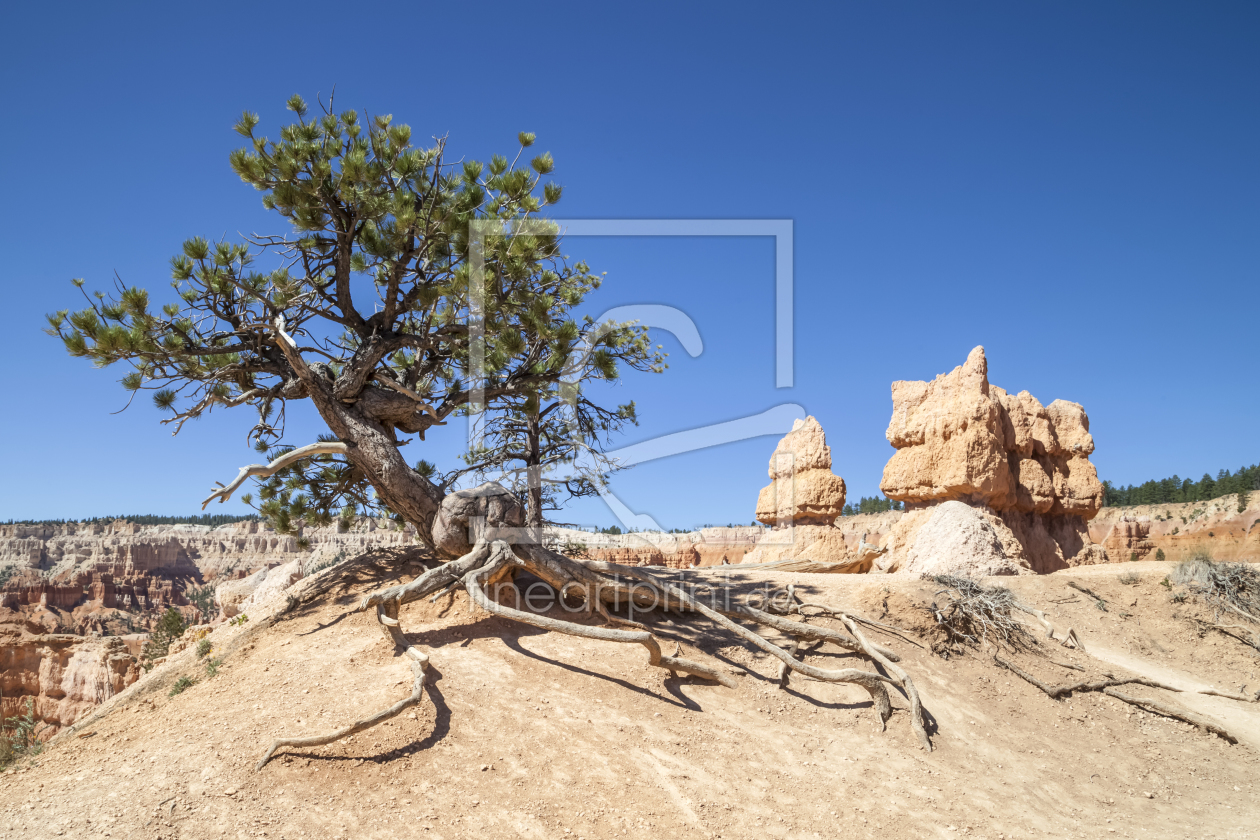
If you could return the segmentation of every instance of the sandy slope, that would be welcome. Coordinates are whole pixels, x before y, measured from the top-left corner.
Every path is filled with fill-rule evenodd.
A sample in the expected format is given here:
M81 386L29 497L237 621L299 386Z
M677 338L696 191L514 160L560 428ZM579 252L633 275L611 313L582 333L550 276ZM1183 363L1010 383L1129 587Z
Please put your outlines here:
M410 673L369 616L348 611L358 595L383 581L358 579L266 628L258 617L244 628L221 628L213 639L226 661L219 675L169 699L166 690L180 673L198 674L194 651L187 651L103 707L87 726L62 738L30 769L0 778L0 837L304 837L586 837L1253 837L1256 829L1260 708L1212 697L1185 698L1188 706L1227 722L1244 737L1237 746L1104 697L1085 693L1057 703L980 655L945 658L889 635L879 639L901 653L936 723L933 753L917 750L900 697L887 732L879 732L863 690L794 679L786 691L776 688L777 663L719 637L696 649L690 629L658 618L660 636L680 639L686 651L752 667L734 691L648 668L642 649L551 635L469 613L463 595L404 608L402 619L413 641L434 649L431 703L346 743L287 755L255 774L251 765L274 735L325 731L405 695ZM1098 669L1127 668L1192 685L1260 689L1260 664L1231 638L1198 635L1188 620L1193 606L1172 604L1160 582L1168 564L1142 563L1002 581L1082 635L1094 659L1055 646L1053 656ZM757 575L736 574L745 585L794 583L811 596L909 627L925 627L935 585L897 576ZM1070 673L1025 655L1019 660L1049 680L1064 681ZM1065 584L1076 579L1108 600L1106 613ZM859 662L821 651L809 661L836 667ZM1143 581L1127 587L1116 576L1135 569ZM1132 692L1182 697L1139 687Z

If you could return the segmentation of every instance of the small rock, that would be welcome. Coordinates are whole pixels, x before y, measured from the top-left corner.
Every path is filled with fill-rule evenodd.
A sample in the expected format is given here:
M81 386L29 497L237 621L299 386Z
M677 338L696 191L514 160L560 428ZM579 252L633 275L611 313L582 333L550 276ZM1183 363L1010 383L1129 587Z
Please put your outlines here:
M1146 798L1151 799L1155 798L1153 792L1150 792L1144 791L1143 794Z
M237 792L235 788L230 788L224 791L224 795L229 796L234 796Z
M482 765L480 769L484 772L490 769L489 765Z

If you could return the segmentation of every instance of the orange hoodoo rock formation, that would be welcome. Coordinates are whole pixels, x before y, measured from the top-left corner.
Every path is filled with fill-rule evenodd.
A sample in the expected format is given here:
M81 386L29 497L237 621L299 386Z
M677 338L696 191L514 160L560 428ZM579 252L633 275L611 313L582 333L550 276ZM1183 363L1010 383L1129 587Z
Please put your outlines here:
M769 472L771 483L760 491L756 511L758 521L771 526L743 561L749 563L762 563L786 560L796 560L829 565L828 572L863 572L870 569L872 557L851 552L847 546L842 532L833 525L845 506L846 488L843 479L832 472L831 449L826 443L825 433L816 419L811 417L796 421L791 432L780 441L770 459Z
M1046 573L1071 566L1106 562L1106 553L1091 542L1086 522L1098 513L1104 492L1088 456L1095 450L1086 413L1079 404L1058 400L1045 407L1025 390L1014 396L989 383L983 346L972 350L965 364L929 382L893 382L893 415L885 436L897 450L886 466L880 488L891 499L905 502L906 512L890 533L880 568L886 571L967 572L974 574Z

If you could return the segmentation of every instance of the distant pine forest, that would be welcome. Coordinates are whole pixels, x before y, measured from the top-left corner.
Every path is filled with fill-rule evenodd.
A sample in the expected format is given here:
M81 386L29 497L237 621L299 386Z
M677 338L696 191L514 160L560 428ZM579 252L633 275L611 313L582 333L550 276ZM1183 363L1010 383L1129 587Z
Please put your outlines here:
M1246 505L1246 498L1252 490L1260 490L1260 465L1251 465L1232 473L1227 469L1220 470L1214 478L1206 472L1198 482L1188 478L1183 479L1176 475L1160 480L1151 480L1138 485L1116 487L1109 481L1104 481L1104 506L1117 507L1138 505L1167 504L1206 501L1240 493L1244 497L1239 508Z
M872 513L879 513L891 510L903 510L905 505L901 502L896 502L890 499L876 496L877 497L861 497L857 504L846 504L842 510L842 516L848 516Z
M1232 472L1228 469L1220 469L1215 477L1207 472L1197 481L1175 475L1164 479L1147 481L1139 485L1115 486L1111 481L1104 481L1104 506L1115 507L1207 501L1235 494L1243 494L1243 506L1251 491L1260 491L1260 464L1252 464ZM190 524L214 527L244 521L259 521L258 515L202 514L198 515L172 516L146 514L95 517L81 520L55 519L33 520L8 520L0 524L41 525L62 525L74 522L91 523L124 520L142 525L165 525ZM904 504L884 497L860 497L856 504L846 504L841 512L843 516L873 513L904 509ZM604 533L622 533L621 528L598 529Z
M66 519L28 520L9 520L0 524L41 525L62 525L72 523L107 523L119 520L123 520L141 525L169 525L184 524L203 525L213 527L244 521L256 521L260 518L255 514L245 515L202 514L183 516L142 515L128 515L95 517L80 520Z

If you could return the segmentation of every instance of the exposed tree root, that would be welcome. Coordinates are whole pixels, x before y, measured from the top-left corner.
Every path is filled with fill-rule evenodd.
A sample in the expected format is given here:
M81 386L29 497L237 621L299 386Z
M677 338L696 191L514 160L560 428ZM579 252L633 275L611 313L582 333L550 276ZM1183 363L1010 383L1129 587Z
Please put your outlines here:
M1075 582L1076 581L1066 581L1068 586L1094 599L1095 606L1100 610L1105 612L1108 611L1107 600L1098 595L1088 588L1080 585Z
M923 645L905 635L908 631L898 627L853 614L846 614L822 604L803 602L791 604L788 609L789 614L797 614L802 616L802 621L810 617L829 617L839 620L845 615L859 624L891 634L904 641L922 649ZM875 646L881 653L894 661L900 661L896 654L886 648ZM805 613L806 608L816 612ZM793 588L789 586L789 592Z
M741 607L732 611L732 615L740 615L800 639L815 641L827 641L852 652L865 653L862 644L848 635L826 628L791 620L750 607ZM870 646L892 662L900 661L900 657L889 649L876 645ZM840 618L844 614L834 613L835 618Z
M255 770L261 770L280 747L310 747L328 744L370 728L392 718L420 702L423 697L429 660L427 655L406 641L395 619L386 608L378 607L378 619L398 648L402 648L410 660L413 674L412 694L385 709L343 728L327 734L301 737L279 738L274 741L256 765Z
M656 608L676 612L685 619L703 618L779 660L781 684L791 672L826 682L859 684L870 694L881 730L893 712L886 685L898 685L910 700L912 727L924 749L932 749L924 725L925 714L912 680L897 663L901 658L892 651L868 641L857 628L858 618L821 608L844 623L851 635L740 605L715 610L672 582L642 569L592 561L577 561L537 544L510 545L506 542L481 540L465 556L429 570L411 582L373 592L362 599L359 610L376 607L378 620L392 641L411 661L414 677L412 694L383 711L326 735L276 739L255 767L261 770L279 748L320 746L374 726L418 703L424 695L427 655L408 643L396 619L402 605L462 584L474 605L494 615L543 629L588 639L644 645L648 652L650 665L675 673L684 673L734 688L738 683L722 669L680 657L666 655L648 626L614 616L607 607L625 604L646 613ZM574 623L504 605L486 591L488 587L525 569L550 585L562 598L583 597L589 613L600 615L610 626L600 627ZM893 676L857 668L825 669L807 664L798 657L805 642L812 642L806 653L825 641L869 658ZM793 639L788 651L732 619L743 619L783 632Z
M1056 630L1046 617L1043 611L1027 606L1021 603L1015 603L1013 608L1032 616L1037 619L1046 631L1046 637L1054 641L1058 641L1063 646L1085 652L1085 647L1073 629L1069 627L1067 631L1056 637Z
M1173 686L1139 677L1125 678L1108 677L1100 680L1087 680L1069 684L1051 685L1039 680L998 655L995 658L996 664L1009 670L1040 689L1053 699L1058 699L1078 691L1099 691L1105 688L1130 684L1142 685L1177 692L1183 691Z
M679 671L715 681L732 689L736 684L733 679L717 670L685 659L664 655L657 640L647 630L624 630L585 626L515 609L501 605L487 597L482 586L482 579L509 565L527 565L513 554L506 542L494 542L490 562L466 575L466 588L473 603L490 613L543 629L579 637L613 642L642 644L649 651L649 665L673 671Z
M1035 617L1046 632L1046 636L1064 646L1084 651L1084 647L1072 628L1056 637L1056 631L1043 612L1021 603L1011 590L1004 587L986 585L967 577L956 575L930 576L931 580L944 586L936 595L948 594L948 600L942 607L932 602L932 611L938 626L946 632L949 645L957 644L977 647L985 640L992 639L999 645L1014 649L1026 647L1035 640L1025 624L1012 616L1012 610Z
M1215 722L1209 719L1195 714L1186 710L1173 707L1158 701L1134 697L1118 691L1114 688L1109 687L1101 690L1104 694L1164 716L1183 721L1220 737L1232 744L1238 743L1238 738Z
M618 572L644 583L651 583L659 586L666 596L677 599L680 604L699 613L725 629L734 633L755 646L777 658L791 670L824 682L843 682L861 685L872 696L882 727L891 715L891 704L884 684L896 682L880 674L854 669L827 670L807 665L764 638L691 597L672 583L657 579L639 568L616 567ZM812 631L818 628L791 622L805 631ZM605 567L612 564L598 564Z
M1213 629L1239 641L1260 653L1260 634L1248 627L1241 625L1212 623L1198 620L1198 624L1207 629Z
M893 674L895 683L902 688L911 704L911 725L923 748L930 752L932 745L925 728L925 716L916 688L907 673L895 663L901 660L896 654L867 640L857 627L857 622L870 623L883 627L889 626L858 618L824 605L796 603L794 589L788 586L788 612L803 615L802 622L795 622L748 607L742 608L742 612L759 621L796 637L793 653L799 648L801 638L830 641L840 646L863 654ZM814 608L818 613L840 620L852 634L850 638L836 632L805 624L802 608ZM789 668L785 662L780 670L779 678L782 684L786 684Z
M1057 700L1075 692L1097 691L1125 702L1174 719L1180 720L1217 735L1233 744L1238 742L1237 737L1217 723L1183 708L1175 707L1159 701L1135 697L1116 690L1119 685L1141 685L1179 693L1183 690L1170 685L1139 677L1099 679L1059 685L1047 684L997 654L995 662L1041 690L1053 699ZM1251 702L1250 698L1208 690L1194 693L1206 694Z
M908 674L899 666L884 656L869 643L858 629L853 619L847 616L842 616L842 620L862 646L865 653L878 662L894 676L906 694L911 704L911 726L922 746L928 753L933 749L925 728L924 711L917 690Z

